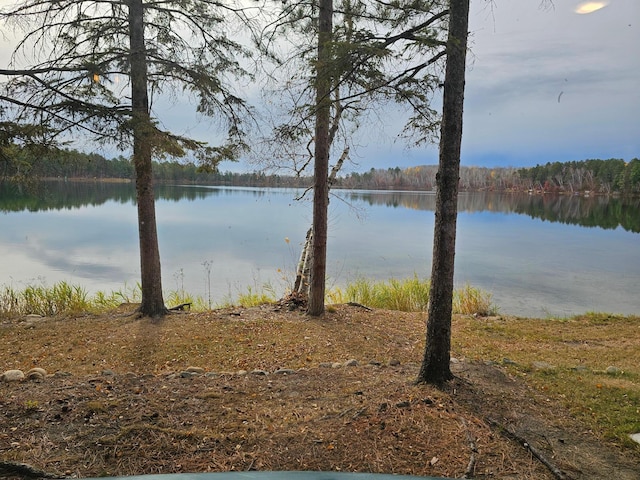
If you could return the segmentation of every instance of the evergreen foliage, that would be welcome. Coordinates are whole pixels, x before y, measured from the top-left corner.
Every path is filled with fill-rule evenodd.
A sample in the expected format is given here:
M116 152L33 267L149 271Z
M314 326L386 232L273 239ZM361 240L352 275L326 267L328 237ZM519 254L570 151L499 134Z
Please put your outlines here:
M623 194L637 196L640 192L640 160L635 158L628 162L620 159L599 160L595 159L562 163L555 162L528 168L501 167L497 168L460 166L460 190L465 191L527 191L557 193ZM0 180L19 180L43 178L76 179L134 179L134 168L130 160L122 156L109 159L98 153L88 153L72 149L42 148L5 142L0 144ZM306 188L311 185L311 177L305 176L276 174L259 171L236 173L205 169L192 161L165 160L152 162L155 182L240 186ZM336 177L331 188L366 189L384 189L426 191L435 190L436 165L401 168L371 169L362 173L355 172Z

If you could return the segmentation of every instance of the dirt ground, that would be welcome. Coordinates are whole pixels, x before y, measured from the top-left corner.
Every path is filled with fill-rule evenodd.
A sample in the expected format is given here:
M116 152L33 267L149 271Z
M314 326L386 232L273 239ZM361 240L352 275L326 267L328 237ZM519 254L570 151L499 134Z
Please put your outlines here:
M420 315L362 309L345 305L334 308L321 319L311 320L297 312L273 306L173 315L158 323L119 312L99 317L31 319L0 323L0 370L40 366L50 372L44 379L0 383L0 478L72 477L242 470L325 470L486 479L640 479L640 459L636 453L605 442L569 414L557 399L549 398L490 362L454 359L451 366L456 378L443 390L415 383L421 351Z

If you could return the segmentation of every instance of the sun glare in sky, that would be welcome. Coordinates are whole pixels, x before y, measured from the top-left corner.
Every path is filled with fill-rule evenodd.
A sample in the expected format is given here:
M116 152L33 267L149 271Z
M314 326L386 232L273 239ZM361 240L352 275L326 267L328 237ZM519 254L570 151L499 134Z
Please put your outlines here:
M607 6L609 2L607 1L585 1L587 2L582 2L576 7L575 12L579 14L587 14L592 13L603 8Z

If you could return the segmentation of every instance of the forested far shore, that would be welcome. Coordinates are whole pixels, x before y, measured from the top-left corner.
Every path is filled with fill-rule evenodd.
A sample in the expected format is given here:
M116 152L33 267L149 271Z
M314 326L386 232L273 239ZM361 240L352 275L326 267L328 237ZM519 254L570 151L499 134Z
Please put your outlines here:
M464 191L526 191L539 193L584 194L613 194L640 195L640 160L635 158L627 162L622 159L594 159L566 162L552 162L528 168L500 167L495 168L461 166L459 188ZM110 159L96 153L86 153L75 150L59 150L50 153L34 155L26 150L15 148L10 152L0 152L0 179L21 182L42 179L57 179L72 180L91 179L131 181L135 176L134 167L130 159L121 156ZM159 183L178 183L232 186L308 188L312 185L312 177L270 173L259 171L244 173L209 171L192 162L164 161L153 163L154 180ZM434 164L404 168L371 169L362 173L355 172L337 176L332 187L355 189L434 190L438 166Z

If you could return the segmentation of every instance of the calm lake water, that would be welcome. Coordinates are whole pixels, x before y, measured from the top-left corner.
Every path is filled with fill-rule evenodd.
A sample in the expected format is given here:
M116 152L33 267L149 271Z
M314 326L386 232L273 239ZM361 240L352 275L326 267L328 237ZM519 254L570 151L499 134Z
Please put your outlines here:
M640 200L475 193L460 194L455 282L459 287L467 283L490 292L502 313L538 317L568 315L593 311L640 315ZM311 222L311 201L296 201L299 190L220 187L157 186L157 215L164 290L183 290L217 302L269 283L280 295L292 281L301 246ZM140 280L135 199L132 185L53 183L30 190L4 185L0 190L0 284L21 288L28 284L52 284L61 280L84 286L89 292L122 290ZM430 276L435 202L435 194L423 192L337 191L330 202L328 261L328 286L342 286L358 277L380 280Z

